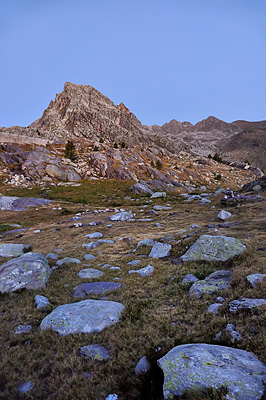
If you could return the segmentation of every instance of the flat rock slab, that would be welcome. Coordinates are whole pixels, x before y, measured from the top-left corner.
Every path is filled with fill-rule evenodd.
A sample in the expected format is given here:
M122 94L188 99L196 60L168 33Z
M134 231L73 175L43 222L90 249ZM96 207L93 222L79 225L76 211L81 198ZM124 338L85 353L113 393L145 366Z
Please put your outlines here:
M98 278L102 276L103 274L103 272L97 269L91 268L86 268L88 269L83 269L77 274L80 278L85 279L89 279Z
M169 351L165 356L158 360L158 364L163 371L164 375L164 382L163 389L164 399L171 399L175 396L182 396L187 389L202 390L209 388L214 388L218 389L223 386L227 388L230 399L245 400L260 400L264 392L264 382L266 379L266 366L256 358L254 354L246 351L217 345L199 344L188 344L178 346Z
M152 249L149 255L149 257L154 258L163 258L169 256L172 247L170 244L162 243L155 243L157 244L153 245Z
M110 220L113 221L130 221L134 219L134 217L132 211L122 211L110 217Z
M189 291L189 296L193 296L199 298L200 298L205 294L210 294L221 290L228 289L231 287L232 272L230 271L222 270L218 270L208 276L203 280L199 280L192 284Z
M0 292L5 293L12 292L23 288L30 289L35 289L44 288L47 281L52 271L49 266L48 262L45 257L41 254L35 253L26 253L15 259L13 259L5 263L0 266Z
M70 266L74 264L79 264L82 262L79 259L68 257L61 259L56 262L56 265L59 266Z
M156 205L152 207L154 208L153 209L156 211L159 211L170 210L173 208L170 206L164 206Z
M111 325L118 323L121 314L125 307L122 304L112 301L94 300L88 299L90 300L85 300L75 303L62 305L58 307L51 313L45 317L41 323L40 327L42 330L49 329L56 331L63 336L76 333L85 333L100 332L105 328Z
M80 355L84 357L85 358L102 361L103 360L107 360L111 358L111 356L109 353L103 346L96 344L97 345L93 345L83 346L80 350Z
M21 211L25 210L30 207L35 207L44 206L49 204L53 201L50 200L38 198L30 198L2 196L0 196L0 210L17 211Z
M94 282L90 283L83 283L77 286L73 294L74 297L84 297L88 295L102 295L107 293L121 288L121 283L111 282Z
M249 309L256 308L261 306L266 305L266 300L264 299L257 299L243 298L239 300L234 300L229 303L229 310L234 313L242 309Z
M180 257L182 261L225 261L245 252L246 246L242 242L237 239L230 237L224 236L220 236L202 235L188 250L185 254Z
M0 256L3 257L18 257L29 251L30 247L30 246L22 244L4 243L2 244L0 244Z

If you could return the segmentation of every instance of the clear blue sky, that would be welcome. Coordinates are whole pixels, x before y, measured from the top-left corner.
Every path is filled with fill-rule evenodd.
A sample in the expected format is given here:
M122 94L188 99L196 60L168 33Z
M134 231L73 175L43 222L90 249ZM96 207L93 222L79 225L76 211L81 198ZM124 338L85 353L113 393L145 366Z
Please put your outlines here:
M91 85L110 98L116 104L122 102L146 125L156 124L160 125L173 119L195 123L211 115L229 122L237 119L256 120L266 120L266 0L63 0L0 0L0 126L21 125L26 126L41 116L44 110L57 93L62 92L65 81Z

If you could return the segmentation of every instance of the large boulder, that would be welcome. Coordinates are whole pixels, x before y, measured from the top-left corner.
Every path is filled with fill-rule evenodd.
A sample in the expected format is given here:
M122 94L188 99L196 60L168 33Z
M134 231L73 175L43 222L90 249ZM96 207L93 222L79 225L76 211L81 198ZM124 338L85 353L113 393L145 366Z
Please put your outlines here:
M37 289L45 287L45 285L52 271L49 266L48 262L45 257L41 254L35 253L28 253L20 256L5 263L0 266L0 292L4 293L11 292L24 288L29 289Z
M258 179L248 183L243 186L241 190L243 192L248 192L254 190L254 186L255 187L259 185L261 188L262 189L266 189L266 175L264 175Z
M207 388L213 388L218 389L222 387L226 387L228 391L228 398L240 400L260 400L264 392L264 383L266 379L266 366L256 358L254 354L246 351L222 346L205 344L189 344L177 346L168 352L165 356L158 360L158 364L163 371L164 375L164 382L163 389L164 399L172 399L176 396L182 396L187 389L203 390Z
M229 289L231 286L232 272L230 271L222 270L218 270L208 276L203 280L199 280L195 282L194 282L189 291L189 296L193 296L199 298L201 298L203 294L209 294L226 289Z
M60 167L57 165L52 164L48 164L45 171L46 171L47 174L52 177L62 181L78 181L81 179L80 175L76 173L74 169L70 167L66 168Z
M246 246L242 242L237 239L231 237L221 236L202 235L188 250L184 255L179 258L184 261L225 261L245 252Z
M125 307L120 303L112 301L94 300L88 299L90 300L85 300L75 303L62 305L53 310L50 314L45 317L41 323L40 327L42 330L49 329L56 331L63 336L76 333L85 333L100 332L105 328L119 322L120 316Z
M0 244L0 257L18 257L29 251L30 247L30 246L22 244L5 243L1 243L3 244Z

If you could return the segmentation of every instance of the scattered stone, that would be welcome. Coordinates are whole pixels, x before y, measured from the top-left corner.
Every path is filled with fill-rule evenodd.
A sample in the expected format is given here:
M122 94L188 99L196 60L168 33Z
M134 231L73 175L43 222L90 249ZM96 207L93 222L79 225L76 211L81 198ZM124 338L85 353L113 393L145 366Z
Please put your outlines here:
M79 271L77 275L81 278L84 279L89 279L98 278L102 276L103 274L103 272L97 269L91 268L86 268L88 269L83 269L80 271Z
M4 243L2 244L0 244L0 256L3 257L18 257L30 250L30 246L22 244Z
M47 259L53 260L57 260L59 256L57 255L59 254L52 253L48 253L46 256Z
M41 323L40 327L42 330L49 329L56 331L63 336L76 333L84 333L101 332L104 328L119 322L120 316L125 307L120 303L112 301L94 300L90 300L85 300L75 303L62 305L58 307L45 317Z
M152 274L154 270L154 267L150 265L147 266L138 270L131 270L130 269L129 274L133 274L136 273L143 277L148 276Z
M225 298L220 296L215 299L220 303L223 303L225 300Z
M43 199L39 198L25 197L18 197L0 196L0 210L21 211L25 210L30 207L43 206L45 206L51 203L51 200Z
M226 261L231 258L237 255L244 253L246 249L246 246L242 244L239 240L231 237L221 236L202 235L188 250L184 255L180 257L183 261L195 261L199 260L214 261Z
M132 211L122 211L110 217L110 220L113 221L132 221L134 218Z
M166 197L166 193L164 192L156 192L152 194L150 198L152 199L156 198L160 198L164 197L164 198Z
M221 210L218 215L217 217L222 220L225 220L232 217L232 214L230 212L223 210Z
M256 192L260 192L258 191L262 190L262 187L260 185L256 185L254 186L253 186L252 190Z
M257 299L243 298L239 300L234 300L229 303L229 308L230 312L236 313L238 311L242 309L249 309L256 308L261 306L266 305L266 300L264 299Z
M47 281L49 277L52 272L46 259L42 254L34 253L26 253L17 258L11 260L5 263L0 266L0 292L4 293L11 292L24 288L29 289L35 289L44 288Z
M194 297L200 298L205 294L210 294L221 290L228 289L231 287L230 285L232 277L232 272L230 271L222 270L218 270L208 276L203 280L200 280L194 283L191 287L189 291L189 296L196 296Z
M254 354L246 351L228 347L216 345L202 344L188 344L178 346L169 351L165 356L158 360L158 364L163 371L164 375L164 382L163 389L164 399L171 399L175 396L182 396L187 389L196 389L203 390L210 387L218 389L223 386L227 388L228 392L227 399L252 400L259 400L264 393L264 383L266 379L266 368L264 364L258 360Z
M224 223L219 223L218 226L220 228L227 228L225 229L230 228L231 224L230 226L230 223L226 222Z
M229 332L231 335L233 343L235 340L240 341L242 340L242 337L240 333L236 331L235 332L235 328L233 324L227 324L226 328L225 328L227 332Z
M21 393L26 393L33 389L34 385L32 382L28 381L23 383L18 386L18 391Z
M266 274L251 274L247 276L246 277L247 281L251 284L253 288L260 282L264 282L262 281L266 278Z
M48 306L49 304L50 306L50 303L47 297L40 295L36 295L35 298L35 302L37 309L40 309Z
M111 355L109 353L103 346L96 344L97 345L93 345L83 346L80 350L80 355L85 358L102 361L103 360L107 360L111 359Z
M141 376L148 372L151 366L146 356L145 356L140 359L135 368L135 375L137 376Z
M30 325L19 325L14 333L15 334L29 333L32 329L32 326Z
M133 239L129 237L122 237L117 240L121 241L126 242L131 242Z
M139 241L137 245L137 248L141 246L152 246L156 244L158 242L152 239L145 239L140 241Z
M190 230L196 229L198 226L197 224L193 224L190 226Z
M70 266L74 264L79 264L82 262L79 259L68 257L61 259L56 262L56 265L60 267L63 266Z
M189 286L195 282L199 281L198 277L197 279L193 274L186 274L183 279L181 283L182 285Z
M84 283L80 284L76 287L74 292L73 295L75 298L80 297L84 297L88 295L103 295L111 291L113 291L121 288L121 283L109 282L94 282L90 283Z
M105 400L118 400L118 396L115 394L110 394L110 396L109 394Z
M85 260L88 261L92 260L96 258L97 257L91 254L86 254L84 257Z
M105 240L101 239L95 242L86 243L82 244L82 247L85 247L87 249L93 249L100 246L102 244L113 244L116 242L112 240Z
M103 234L99 232L96 232L88 234L85 236L91 239L95 238L99 238L103 237Z
M170 210L173 208L169 206L154 205L156 206L153 206L153 208L155 211L159 211Z
M129 262L128 261L127 265L133 266L133 267L138 265L141 261L142 260L133 260Z
M121 268L117 266L112 266L108 269L113 270L121 270ZM119 278L114 278L117 279Z
M152 249L149 255L149 257L156 258L163 258L169 256L171 251L172 247L170 244L162 243L155 243L157 244L153 245Z
M222 306L222 304L220 303L215 303L213 304L212 304L208 307L207 312L210 313L214 314L218 314L220 306Z

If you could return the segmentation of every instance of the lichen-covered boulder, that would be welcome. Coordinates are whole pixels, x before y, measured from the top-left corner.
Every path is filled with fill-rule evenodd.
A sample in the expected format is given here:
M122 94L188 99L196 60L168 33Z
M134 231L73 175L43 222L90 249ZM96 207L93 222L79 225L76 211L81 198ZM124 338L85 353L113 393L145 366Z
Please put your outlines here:
M1 243L3 244L0 244L0 257L18 257L29 251L30 247L30 246L22 244L5 243Z
M246 246L242 242L237 239L231 237L223 236L202 235L187 251L187 252L179 258L184 261L225 261L245 252Z
M155 243L157 244L153 245L151 252L149 253L149 257L154 258L163 258L169 256L172 247L170 244L164 243Z
M105 360L107 360L111 358L111 356L107 350L102 346L97 344L93 345L83 346L80 350L80 354L82 357L100 361Z
M190 288L189 292L189 296L193 296L199 298L200 298L205 294L210 294L221 290L228 289L230 288L232 273L231 271L221 270L219 270L209 275L203 280L199 280L193 283L193 284Z
M266 379L266 366L256 358L254 354L246 351L222 346L205 344L187 344L178 346L169 351L165 356L158 360L158 364L163 371L164 375L164 382L163 389L164 399L172 399L176 396L182 396L186 390L190 389L199 390L203 390L207 388L213 388L218 389L222 387L226 387L228 391L228 398L240 400L260 400L264 392L264 383Z
M42 330L49 329L56 331L63 336L76 333L85 333L100 332L105 328L111 325L118 323L121 314L125 307L120 303L112 301L94 300L88 299L75 303L62 305L53 310L50 314L45 317L41 323L40 327Z
M49 266L48 262L45 257L41 254L35 253L26 253L17 258L11 260L5 263L0 266L0 292L4 293L11 292L24 288L29 289L37 289L45 287L45 285L52 271Z

